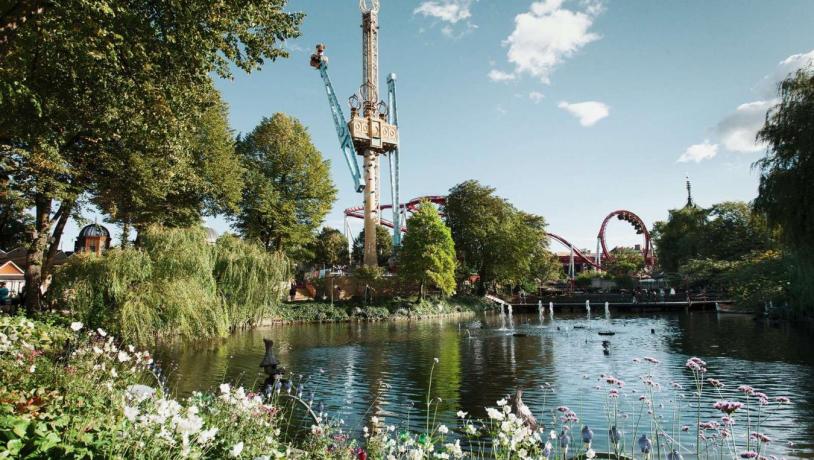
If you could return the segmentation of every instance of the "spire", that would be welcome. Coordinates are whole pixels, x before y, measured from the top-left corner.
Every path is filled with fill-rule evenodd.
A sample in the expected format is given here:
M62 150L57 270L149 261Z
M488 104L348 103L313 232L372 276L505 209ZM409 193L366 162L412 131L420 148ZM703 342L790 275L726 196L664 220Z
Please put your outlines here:
M691 189L691 184L690 180L688 176L686 176L687 201L687 203L685 207L694 207L695 205L692 198Z

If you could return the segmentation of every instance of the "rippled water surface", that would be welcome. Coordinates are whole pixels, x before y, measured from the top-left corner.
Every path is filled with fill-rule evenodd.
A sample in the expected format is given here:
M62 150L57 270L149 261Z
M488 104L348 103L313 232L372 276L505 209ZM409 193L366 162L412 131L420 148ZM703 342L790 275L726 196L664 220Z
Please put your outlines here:
M238 333L227 340L163 350L158 357L172 371L170 385L180 394L211 389L225 381L256 387L263 379L258 366L263 354L263 336L275 340L275 351L283 366L305 381L306 400L312 391L332 417L343 419L348 430L358 430L374 412L391 424L423 429L428 385L434 358L440 359L432 374L432 397L441 398L437 415L438 421L456 427L455 412L461 408L477 418L485 416L484 408L520 387L525 389L524 400L541 420L551 420L542 413L560 405L567 405L598 433L595 448L607 449L607 384L599 380L601 374L610 374L626 381L619 408L630 416L619 420L630 438L643 386L640 377L650 372L662 388L653 398L666 430L677 437L681 426L695 424L695 413L685 408L692 395L692 375L684 366L688 357L697 356L708 362L709 375L726 383L722 397L733 399L743 396L734 390L740 384L748 384L771 396L788 396L794 404L783 406L771 404L761 428L785 456L814 458L814 335L812 330L789 324L775 324L745 316L703 312L604 317L596 314L589 322L585 315L563 314L540 321L537 315L514 315L512 327L501 330L501 317L496 313L467 317L403 322L319 324L279 326ZM703 420L720 420L720 414L708 408L718 397L705 389ZM648 355L661 362L654 366L633 361ZM673 403L680 400L685 409L676 423ZM736 432L746 430L746 418L736 417ZM602 340L609 340L609 354L603 353ZM553 394L540 389L547 382L555 390ZM685 386L683 391L671 389L673 381ZM380 394L380 382L390 385L385 394ZM599 336L598 331L615 331L613 336ZM687 443L692 435L684 434L681 439ZM483 327L471 327L479 320Z

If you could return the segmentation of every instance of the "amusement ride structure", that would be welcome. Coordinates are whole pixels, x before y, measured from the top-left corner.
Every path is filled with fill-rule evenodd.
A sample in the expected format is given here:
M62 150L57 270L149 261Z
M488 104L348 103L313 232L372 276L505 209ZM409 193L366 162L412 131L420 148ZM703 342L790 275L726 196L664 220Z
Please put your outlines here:
M327 94L341 149L352 176L356 191L364 194L363 214L365 234L364 249L364 266L377 266L376 247L376 226L381 223L380 188L380 155L387 155L389 162L393 216L392 220L394 247L399 247L401 240L399 206L399 142L395 87L396 75L391 73L388 77L388 103L379 99L378 36L378 22L379 0L360 0L359 4L362 15L362 40L363 44L362 63L362 82L359 93L350 97L351 119L347 122L327 73L328 59L324 54L325 46L321 44L317 45L315 54L311 56L310 64L320 72ZM359 168L356 155L363 156L363 174Z
M607 242L606 233L608 225L614 217L631 225L637 234L642 235L643 241L641 251L647 268L652 268L655 264L655 258L650 234L641 218L631 211L625 210L615 210L606 216L602 222L597 237L597 249L593 257L587 255L563 237L555 233L547 232L546 235L552 240L558 242L568 248L570 252L569 271L569 278L574 279L576 272L574 263L578 260L598 270L603 270L603 263L611 262L614 258L612 251ZM442 207L446 202L446 196L421 196L397 206L399 218L398 222L406 222L408 213L412 213L420 203L427 201ZM350 228L349 219L363 219L363 207L351 207L344 210L345 220L345 232L349 240L353 240L353 234ZM408 231L406 226L400 226L392 221L381 219L380 224L400 233ZM381 205L381 209L394 209L393 205Z
M427 196L414 199L402 204L399 199L399 139L395 84L397 75L391 73L387 79L387 102L379 99L378 40L378 15L380 4L379 0L358 0L362 16L362 84L358 93L349 97L350 121L346 120L327 71L328 63L324 44L318 44L309 64L319 71L325 88L340 146L357 192L364 194L364 206L345 209L345 231L350 234L349 218L364 219L364 265L373 266L377 265L376 246L376 225L383 225L392 229L394 250L400 246L402 234L407 228L403 225L409 213L413 212L422 201L429 201L442 207L445 203L446 196ZM607 224L614 217L631 224L638 235L643 235L644 241L641 250L647 267L652 267L655 261L649 232L641 219L631 211L617 210L609 214L603 221L597 237L597 250L593 258L586 255L563 237L549 232L548 237L566 246L571 251L569 274L572 280L575 274L575 258L601 271L604 262L613 260L613 254L609 251L605 236ZM380 158L383 154L388 157L392 204L381 205L380 200ZM381 212L385 209L392 209L392 220L381 219ZM359 168L356 156L363 156L363 169Z

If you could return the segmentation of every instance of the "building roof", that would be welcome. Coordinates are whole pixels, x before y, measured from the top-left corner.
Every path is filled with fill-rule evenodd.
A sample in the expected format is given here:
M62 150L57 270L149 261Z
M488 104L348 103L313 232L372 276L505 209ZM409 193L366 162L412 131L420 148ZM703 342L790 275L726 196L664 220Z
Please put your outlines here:
M24 270L11 260L7 260L7 261L0 263L0 280L5 279L11 279L13 278L18 279L24 277Z
M85 226L79 233L79 238L94 237L105 237L110 239L110 233L107 228L101 225L96 223Z

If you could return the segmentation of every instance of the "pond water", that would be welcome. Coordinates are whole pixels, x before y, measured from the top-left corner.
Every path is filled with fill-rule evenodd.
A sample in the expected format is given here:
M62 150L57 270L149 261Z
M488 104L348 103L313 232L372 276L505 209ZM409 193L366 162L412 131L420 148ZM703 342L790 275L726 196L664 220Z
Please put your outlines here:
M626 381L618 406L630 417L618 419L627 436L632 438L633 422L640 408L639 397L646 389L641 377L649 372L662 388L652 396L665 429L677 438L683 425L695 426L695 412L685 408L693 398L693 376L684 363L694 355L708 362L708 376L724 381L723 399L743 399L736 386L747 383L772 398L786 395L793 403L788 405L771 404L760 429L772 438L773 452L795 457L814 458L814 341L811 329L784 323L776 324L742 315L680 312L645 315L594 315L589 321L584 314L555 314L555 318L515 314L511 326L496 312L475 316L413 321L287 325L240 332L224 340L162 349L157 357L170 372L170 386L181 396L196 390L215 390L224 381L255 389L264 379L258 366L263 354L263 336L275 340L275 353L286 369L305 381L305 400L312 391L331 417L344 420L346 429L357 433L373 413L395 426L423 430L428 385L432 377L431 397L438 398L437 419L451 428L460 427L455 415L460 408L475 417L486 417L485 409L521 386L525 391L523 400L550 429L551 410L566 404L580 417L579 427L586 422L597 433L594 447L607 450L607 396L610 386L599 378L605 373ZM719 398L707 384L701 420L720 420L720 413L710 407ZM742 437L747 421L736 413L735 431ZM673 401L680 401L685 410L676 421ZM694 436L693 427L679 438L688 445ZM661 362L656 365L634 361L649 356ZM609 340L609 354L604 354L602 340ZM680 383L685 390L673 390L672 382ZM599 331L614 331L614 336L600 336ZM483 327L466 328L478 320ZM380 383L390 385L382 394ZM549 383L554 392L541 389Z

